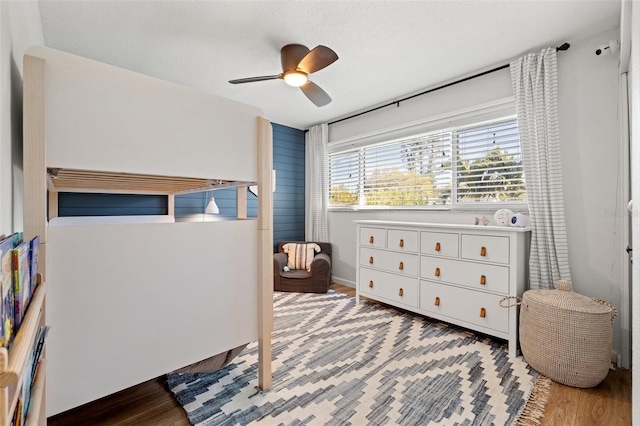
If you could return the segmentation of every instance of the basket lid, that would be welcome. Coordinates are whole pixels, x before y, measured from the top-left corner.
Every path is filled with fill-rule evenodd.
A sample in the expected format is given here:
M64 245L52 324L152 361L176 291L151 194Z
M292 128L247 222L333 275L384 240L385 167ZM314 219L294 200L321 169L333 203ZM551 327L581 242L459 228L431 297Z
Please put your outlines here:
M524 293L531 300L551 307L584 313L599 314L607 314L612 312L615 308L606 302L597 300L577 293L573 291L573 287L571 281L559 280L557 289L551 290L529 290Z

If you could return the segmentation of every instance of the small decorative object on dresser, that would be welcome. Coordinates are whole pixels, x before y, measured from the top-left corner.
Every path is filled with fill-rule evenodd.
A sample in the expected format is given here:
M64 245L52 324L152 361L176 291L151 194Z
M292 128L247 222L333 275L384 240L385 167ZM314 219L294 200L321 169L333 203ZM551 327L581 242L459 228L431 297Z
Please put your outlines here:
M510 221L511 225L511 226L518 227L523 227L527 226L528 222L527 218L524 214L517 213L512 216Z
M480 225L485 226L489 224L489 220L484 216L480 217L476 217L475 220L475 225Z
M378 221L357 221L357 243L356 302L363 296L509 341L509 357L516 357L518 337L518 310L504 309L498 304L503 296L521 296L525 290L525 272L528 259L529 229L508 227Z
M507 209L500 209L495 212L494 217L495 224L501 226L506 226L510 224L511 218L513 216L513 212L511 210Z

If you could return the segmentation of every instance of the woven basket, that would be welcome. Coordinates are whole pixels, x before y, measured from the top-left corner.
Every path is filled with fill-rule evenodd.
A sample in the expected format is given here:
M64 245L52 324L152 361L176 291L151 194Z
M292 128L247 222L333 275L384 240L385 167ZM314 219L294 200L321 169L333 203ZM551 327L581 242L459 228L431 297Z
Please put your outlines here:
M598 385L607 375L611 360L612 344L612 323L617 315L616 309L607 302L573 292L571 281L558 281L558 290L527 290L523 295L520 311L520 341L522 353L526 361L538 372L557 382L574 387L586 388Z

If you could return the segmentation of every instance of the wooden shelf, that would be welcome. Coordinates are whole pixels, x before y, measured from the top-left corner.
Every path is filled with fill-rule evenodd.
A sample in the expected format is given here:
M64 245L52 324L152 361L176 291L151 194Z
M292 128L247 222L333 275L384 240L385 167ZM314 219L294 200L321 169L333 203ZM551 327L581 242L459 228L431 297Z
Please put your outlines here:
M0 368L4 367L3 371L0 371L0 388L6 388L7 395L5 400L7 405L6 416L0 416L0 425L9 424L12 418L17 405L22 377L24 375L26 366L32 352L35 338L38 332L40 323L44 299L46 292L46 283L40 283L36 289L20 327L9 349L5 348L0 348Z

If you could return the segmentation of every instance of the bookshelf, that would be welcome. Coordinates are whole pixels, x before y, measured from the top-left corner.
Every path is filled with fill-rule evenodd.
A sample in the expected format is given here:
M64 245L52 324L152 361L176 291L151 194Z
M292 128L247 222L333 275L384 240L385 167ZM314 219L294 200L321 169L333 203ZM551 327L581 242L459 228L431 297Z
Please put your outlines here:
M43 323L44 318L43 311L46 292L46 283L40 283L35 291L22 323L15 337L13 342L9 348L0 348L0 426L10 425L17 405L20 388L29 358L32 352L36 335L39 328ZM34 425L43 424L40 418L44 416L41 411L44 388L44 374L37 374L37 379L31 390L31 404L26 424ZM45 364L40 364L39 373L45 370ZM43 358L42 362L47 363Z
M259 109L53 49L39 46L30 48L24 58L24 239L40 234L40 269L51 290L41 296L43 308L39 321L52 327L46 350L46 366L41 364L34 394L31 408L46 414L27 419L38 425L46 424L46 418L257 339L259 343L259 388L271 388L272 270L272 126ZM209 190L223 187L237 187L238 220L196 223L142 223L52 226L47 221L57 217L58 191L166 194L171 216L174 194ZM246 187L257 183L260 189L257 220L246 218ZM221 325L211 334L211 324ZM190 297L175 297L182 292Z

